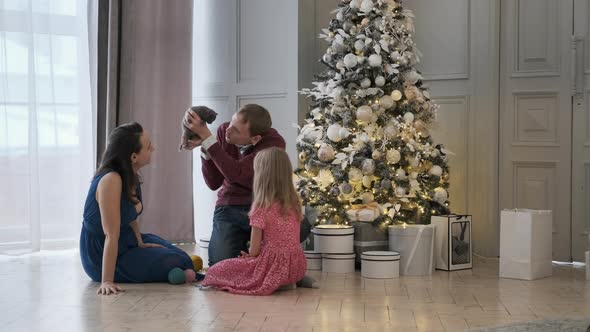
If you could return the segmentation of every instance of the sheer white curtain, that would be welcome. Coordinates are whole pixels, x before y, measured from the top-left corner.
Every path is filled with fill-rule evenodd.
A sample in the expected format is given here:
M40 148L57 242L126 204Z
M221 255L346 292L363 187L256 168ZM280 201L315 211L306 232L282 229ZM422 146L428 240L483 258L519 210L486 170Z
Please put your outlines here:
M91 102L87 0L0 0L0 253L13 253L59 247L74 247L78 239L85 196L94 167L93 113Z

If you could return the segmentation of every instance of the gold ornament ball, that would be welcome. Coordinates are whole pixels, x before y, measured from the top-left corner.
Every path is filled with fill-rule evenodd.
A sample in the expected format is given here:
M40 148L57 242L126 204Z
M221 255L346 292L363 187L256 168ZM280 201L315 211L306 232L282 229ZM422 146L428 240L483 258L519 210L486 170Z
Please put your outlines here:
M330 38L334 38L335 35L333 31L332 33L330 30L329 35Z
M196 255L191 255L190 257L193 264L193 267L195 271L199 271L203 269L203 262L202 258Z
M372 154L372 158L375 160L380 160L381 158L381 152L377 150L374 150Z
M397 90L393 90L395 91L392 91L391 96L392 97L394 101L398 101L401 100L402 96L402 95L401 91Z

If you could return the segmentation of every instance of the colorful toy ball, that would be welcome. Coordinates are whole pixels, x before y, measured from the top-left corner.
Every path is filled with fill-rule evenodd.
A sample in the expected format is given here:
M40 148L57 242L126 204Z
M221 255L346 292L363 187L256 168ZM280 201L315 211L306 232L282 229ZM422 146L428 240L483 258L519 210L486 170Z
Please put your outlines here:
M190 269L186 269L184 270L185 282L187 283L191 283L195 281L196 279L196 274L194 270Z
M184 283L186 279L185 274L183 270L179 268L174 268L168 272L168 282L175 285Z
M202 258L196 255L192 255L190 256L193 264L193 267L194 271L198 271L202 269L203 267L203 262Z

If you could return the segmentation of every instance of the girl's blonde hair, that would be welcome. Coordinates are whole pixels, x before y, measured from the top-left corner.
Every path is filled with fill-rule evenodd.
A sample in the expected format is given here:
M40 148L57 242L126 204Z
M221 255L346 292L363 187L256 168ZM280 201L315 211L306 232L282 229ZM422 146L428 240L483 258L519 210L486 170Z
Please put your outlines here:
M293 172L290 160L286 152L282 149L276 147L272 147L263 150L257 153L254 160L254 171L253 190L254 196L250 215L258 208L269 208L275 203L281 204L283 216L288 215L289 211L295 211L298 220L302 220L301 209L301 203L293 184Z

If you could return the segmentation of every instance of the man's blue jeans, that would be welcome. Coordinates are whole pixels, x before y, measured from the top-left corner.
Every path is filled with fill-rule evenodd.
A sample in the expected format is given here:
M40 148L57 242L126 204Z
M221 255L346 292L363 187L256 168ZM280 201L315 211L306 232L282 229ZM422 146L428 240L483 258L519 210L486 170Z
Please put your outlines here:
M209 261L209 267L225 259L238 257L241 251L248 251L247 243L250 239L251 229L248 214L250 209L250 205L234 205L230 206L216 206L213 219L213 229L208 249Z

